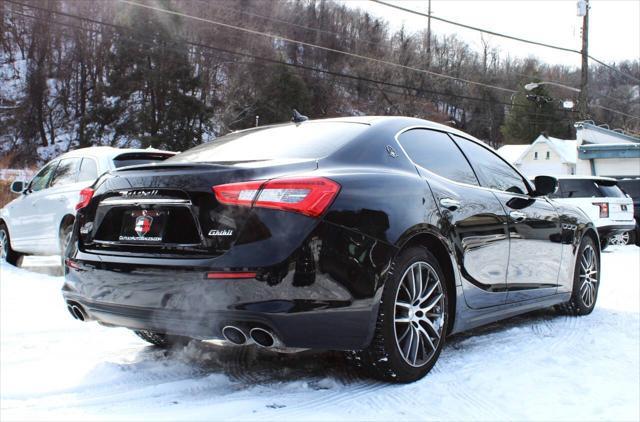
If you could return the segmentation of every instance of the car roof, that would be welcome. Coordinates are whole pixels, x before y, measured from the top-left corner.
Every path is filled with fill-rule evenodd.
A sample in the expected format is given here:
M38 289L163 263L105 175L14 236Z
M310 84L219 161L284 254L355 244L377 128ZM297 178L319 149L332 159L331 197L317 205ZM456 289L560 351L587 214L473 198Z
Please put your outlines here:
M418 118L401 116L374 116L363 115L359 116L354 116L318 119L311 119L297 124L321 122L352 123L362 124L374 126L391 122L402 123L407 127L417 126L437 130L449 132L453 134L472 139L482 143L486 143L478 139L467 133L446 125L432 121ZM258 127L258 129L265 129L282 126L288 124L295 124L291 122L277 124ZM257 128L249 128L236 131L234 132L240 132L254 130Z
M124 149L107 146L98 146L94 147L91 147L76 149L60 155L57 159L90 156L98 158L112 158L122 154L131 153L159 153L175 155L175 152L150 148L143 149L129 148Z
M569 179L570 180L603 180L613 182L617 182L618 180L614 178L602 176L594 176L568 175L564 175L560 176L556 176L556 179L561 180Z

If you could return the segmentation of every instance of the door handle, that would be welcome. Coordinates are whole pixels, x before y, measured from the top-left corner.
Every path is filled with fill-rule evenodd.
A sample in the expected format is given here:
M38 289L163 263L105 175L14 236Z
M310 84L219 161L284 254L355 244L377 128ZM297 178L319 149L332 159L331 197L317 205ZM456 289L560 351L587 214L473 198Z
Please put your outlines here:
M460 208L461 204L460 201L451 198L445 197L439 200L440 205L452 211L456 210L456 209Z
M517 222L521 222L525 220L527 218L527 214L524 213L519 211L511 211L509 214L510 218L514 221Z

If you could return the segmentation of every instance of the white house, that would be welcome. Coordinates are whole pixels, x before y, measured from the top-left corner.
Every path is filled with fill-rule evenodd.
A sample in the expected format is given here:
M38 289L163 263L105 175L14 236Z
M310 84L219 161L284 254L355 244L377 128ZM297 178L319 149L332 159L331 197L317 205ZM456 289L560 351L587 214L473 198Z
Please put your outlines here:
M496 151L525 175L532 178L539 175L571 175L576 174L577 146L577 140L565 140L551 137L541 134L531 145L505 145Z

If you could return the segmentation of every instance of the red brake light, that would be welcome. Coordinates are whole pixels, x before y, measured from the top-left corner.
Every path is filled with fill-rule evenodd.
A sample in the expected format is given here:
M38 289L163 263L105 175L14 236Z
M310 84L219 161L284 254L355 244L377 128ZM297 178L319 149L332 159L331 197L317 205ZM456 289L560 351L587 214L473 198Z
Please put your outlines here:
M256 195L264 181L254 181L250 182L234 183L216 186L212 188L218 201L223 204L245 206L251 206L252 203Z
M87 206L92 198L92 197L94 193L94 189L90 188L86 188L81 190L79 198L79 202L76 205L74 209L79 210Z
M221 185L213 187L217 200L222 203L231 205L248 206L267 208L296 212L313 217L318 217L325 211L332 202L340 189L340 185L332 180L320 177L303 177L301 178L289 178L275 179L264 182L258 181Z
M599 208L599 218L608 218L609 216L609 204L605 202L595 202L591 204L598 206Z

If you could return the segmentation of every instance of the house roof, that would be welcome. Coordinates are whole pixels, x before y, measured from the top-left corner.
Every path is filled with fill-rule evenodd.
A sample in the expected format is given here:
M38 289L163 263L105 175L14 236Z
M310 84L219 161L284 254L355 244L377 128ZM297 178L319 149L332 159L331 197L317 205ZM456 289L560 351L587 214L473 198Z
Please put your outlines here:
M534 144L540 140L540 142L546 141L562 158L564 162L569 163L575 164L577 160L577 140L565 140L557 138L549 137L544 138L544 135L540 135L534 142Z
M507 144L509 145L504 145L497 150L498 154L499 154L506 160L511 163L514 163L529 149L530 145L522 144Z
M519 164L530 149L535 145L539 143L546 143L558 154L564 163L575 164L577 160L577 140L567 140L546 136L542 134L530 145L528 145L526 150L522 152L520 156L513 163Z

